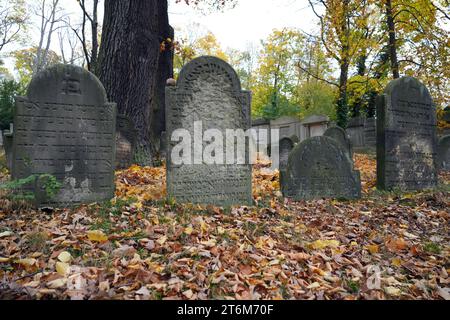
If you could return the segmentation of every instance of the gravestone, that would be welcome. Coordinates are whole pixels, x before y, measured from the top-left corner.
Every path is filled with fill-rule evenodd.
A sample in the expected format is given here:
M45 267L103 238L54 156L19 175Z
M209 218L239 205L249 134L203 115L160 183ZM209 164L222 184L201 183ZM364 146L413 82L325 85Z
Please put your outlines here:
M376 122L375 118L366 118L364 122L364 146L367 148L375 149L376 147Z
M439 140L438 147L438 166L440 170L450 171L450 135L448 135L443 137Z
M345 130L340 127L336 126L328 128L323 135L331 138L335 140L342 146L349 157L352 161L353 157L352 148L350 140L345 131Z
M279 169L284 171L286 167L288 162L288 158L290 153L294 147L294 142L289 138L284 138L280 140L279 145Z
M162 159L166 158L167 144L167 136L165 131L164 130L161 134L160 139L160 155Z
M115 165L116 169L124 169L129 167L132 165L134 157L134 152L136 147L137 139L137 132L131 119L124 115L117 115L116 121L116 158Z
M296 146L290 154L287 167L285 171L281 171L281 184L283 195L295 201L325 198L341 198L352 199L361 197L361 184L359 171L354 170L353 165L346 151L338 142L331 138L323 136L307 139Z
M26 187L37 194L36 205L41 206L67 206L107 200L114 196L115 127L116 123L116 104L107 102L105 89L97 78L91 73L80 67L69 65L56 65L37 74L32 80L28 88L26 97L17 97L14 117L13 160L12 179L20 179L34 175L49 174L55 176L62 186L57 195L51 199L47 198L39 179L36 184Z
M365 146L364 139L365 141L365 121L363 117L359 116L358 117L354 117L349 119L346 130L346 132L350 140L353 147L356 148L360 148Z
M226 138L226 129L238 129L247 130L251 127L250 111L251 93L247 91L242 91L240 81L236 73L230 65L215 57L205 56L193 60L183 67L176 86L166 86L167 170L167 190L168 196L180 202L207 204L211 204L219 206L238 205L248 205L252 203L252 192L251 188L252 168L251 164L206 164L205 161L177 164L173 160L172 150L180 141L173 141L173 133L178 129L184 129L192 136L190 156L191 161L199 156L195 141L196 136L200 135L200 147L203 151L208 144L201 139L205 130L214 129L220 131ZM202 127L202 132L195 132L194 123L200 123ZM237 139L234 140L230 147L236 147ZM223 140L224 149L228 141ZM245 150L248 157L248 145Z
M437 183L436 159L437 147L436 124L437 126L436 110L429 92L425 86L415 78L409 77L393 80L386 88L383 95L378 97L377 102L377 188L387 190L398 188L402 190L420 190L435 187Z
M3 146L5 153L6 163L7 167L10 172L12 168L13 156L12 152L13 150L13 126L14 125L10 124L10 130L4 130L2 134L3 138Z

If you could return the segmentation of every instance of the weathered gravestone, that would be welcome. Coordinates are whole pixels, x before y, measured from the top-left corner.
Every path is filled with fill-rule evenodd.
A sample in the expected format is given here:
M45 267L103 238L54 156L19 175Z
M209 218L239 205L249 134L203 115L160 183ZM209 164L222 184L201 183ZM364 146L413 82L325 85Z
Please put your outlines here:
M107 200L114 196L115 127L116 121L116 105L107 102L105 89L98 79L91 73L82 68L69 65L56 65L37 74L29 85L26 97L17 97L14 119L13 160L12 179L20 179L34 175L49 174L55 176L62 186L57 195L50 199L46 197L42 183L37 183L27 187L35 193L37 206L66 206Z
M279 145L279 169L281 170L285 170L288 162L288 158L290 153L294 147L294 143L292 139L288 138L284 138L280 140Z
M405 77L392 81L386 88L383 95L378 97L377 106L377 185L379 189L387 189L398 188L402 190L418 190L435 187L437 183L436 159L437 147L436 124L437 126L436 110L429 92L425 86L415 78Z
M353 164L344 148L336 141L328 137L322 136L307 139L295 147L290 154L287 167L285 171L281 171L281 184L283 195L296 201L301 200L308 200L324 198L341 198L352 199L361 197L361 184L359 171L354 171Z
M439 140L438 147L438 166L440 170L443 170L450 171L450 135L448 135L443 137Z
M10 129L8 130L4 130L2 134L3 136L3 146L5 153L6 163L8 170L12 171L13 155L12 153L13 149L13 124L10 124Z
M342 146L349 157L352 160L353 155L352 150L351 142L344 129L340 127L336 126L328 128L323 135L331 138L335 140Z
M129 167L132 165L134 157L134 153L137 141L137 132L131 119L124 115L117 115L116 130L116 156L115 167L118 169L124 169Z
M202 158L202 152L209 143L202 140L203 134L206 130L216 129L223 134L223 150L229 142L230 147L236 149L237 139L230 142L226 137L226 129L249 129L251 125L250 112L251 93L247 91L242 91L240 81L236 73L230 65L215 57L205 56L193 60L183 67L176 86L166 86L167 168L167 195L181 202L208 204L222 206L252 204L251 182L252 176L252 166L246 162L242 164L237 163L229 164L224 159L224 164L206 164ZM188 144L190 148L185 155L191 163L175 163L172 151L179 144L179 140L174 141L174 133L178 129L185 129L193 139ZM201 129L194 130L194 123L201 126ZM247 145L245 152L249 153ZM199 145L194 142L199 140Z

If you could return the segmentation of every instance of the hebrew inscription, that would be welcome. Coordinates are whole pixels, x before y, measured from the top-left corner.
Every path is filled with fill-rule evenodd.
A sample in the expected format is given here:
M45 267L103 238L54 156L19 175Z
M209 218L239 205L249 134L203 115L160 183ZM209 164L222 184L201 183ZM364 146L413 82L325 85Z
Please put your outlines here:
M437 172L436 168L437 162L436 110L429 92L426 87L415 78L405 77L393 81L388 85L383 96L378 97L377 108L377 183L379 189L388 189L399 188L403 190L420 190L435 187L437 183Z
M224 164L207 164L203 161L195 161L191 164L174 164L172 152L179 141L173 139L173 133L179 129L185 129L194 140L189 142L191 159L201 159L201 152L211 143L203 140L203 132L212 129L219 130L224 138L222 142L223 146L237 144L238 139L231 140L226 138L226 129L241 129L246 130L250 128L250 92L241 90L240 80L234 70L225 62L217 58L208 56L195 59L186 65L182 70L176 87L166 87L166 94L167 162L167 187L168 195L181 202L208 204L221 206L251 204L252 200L251 191L251 165L237 162ZM194 123L201 124L201 131L195 129ZM194 144L195 139L201 141L199 147ZM248 147L245 154L248 156Z
M115 129L116 117L116 105L106 102L106 95L103 87L96 77L82 68L66 65L59 65L39 73L31 82L26 97L16 97L15 126L13 142L13 167L12 174L14 179L26 178L31 175L51 174L63 185L60 191L53 199L48 199L37 186L29 186L39 197L38 206L47 206L73 205L110 199L114 194Z

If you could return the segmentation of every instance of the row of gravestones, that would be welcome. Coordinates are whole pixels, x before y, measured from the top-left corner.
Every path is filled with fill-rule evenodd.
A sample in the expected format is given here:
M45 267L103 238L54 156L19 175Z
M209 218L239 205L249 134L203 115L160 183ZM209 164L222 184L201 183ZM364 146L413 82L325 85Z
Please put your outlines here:
M78 66L58 65L40 73L31 81L26 97L17 97L14 119L14 137L12 143L12 179L20 179L33 175L52 174L63 186L56 196L50 199L45 196L44 181L39 180L26 187L35 192L39 206L65 206L107 200L114 196L114 170L116 166L126 166L131 162L130 155L136 142L132 124L126 117L116 117L116 104L107 102L106 93L101 83L94 75ZM378 106L378 186L384 188L422 189L435 186L437 182L436 163L437 144L436 137L436 113L427 89L415 79L405 78L391 82ZM177 85L166 87L166 137L172 137L179 128L193 138L182 157L194 159L212 143L203 140L203 131L213 129L226 135L225 130L247 129L251 127L250 111L251 93L242 90L239 78L231 66L216 57L199 57L182 68ZM285 196L297 200L333 197L358 198L361 194L360 173L354 169L351 146L344 130L331 127L323 137L310 138L295 147L288 155L281 171L282 190ZM172 158L179 142L166 139L167 173L167 195L181 202L212 204L222 206L252 204L252 167L251 163L237 164L176 163ZM446 159L441 162L448 166L448 139L442 144ZM248 158L249 148L247 144L244 158ZM231 145L237 149L237 138Z

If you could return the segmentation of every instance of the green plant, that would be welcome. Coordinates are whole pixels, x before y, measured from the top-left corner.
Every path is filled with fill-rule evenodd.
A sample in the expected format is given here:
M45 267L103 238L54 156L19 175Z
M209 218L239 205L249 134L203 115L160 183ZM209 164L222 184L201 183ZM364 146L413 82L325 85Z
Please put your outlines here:
M152 165L152 158L150 153L146 148L142 147L136 147L134 155L134 163L138 164L140 166L145 166Z
M16 96L24 94L25 90L24 86L17 82L13 80L4 80L0 82L0 130L9 129L9 124L13 122L14 98Z
M346 282L347 286L350 291L350 292L354 293L358 293L358 292L360 289L360 284L358 282L351 280L347 280Z
M26 242L31 251L43 251L45 248L47 244L46 243L48 239L48 235L46 233L42 232L32 232L26 236Z
M0 185L0 190L8 190L12 192L8 197L14 201L32 201L36 200L36 194L33 190L32 186L38 186L42 188L45 192L45 196L49 199L53 198L59 191L61 187L61 183L57 181L56 177L49 174L44 174L40 175L31 175L25 178L14 180Z
M439 244L432 242L428 242L423 245L424 250L427 252L435 254L439 254L441 253L441 249L439 245Z

